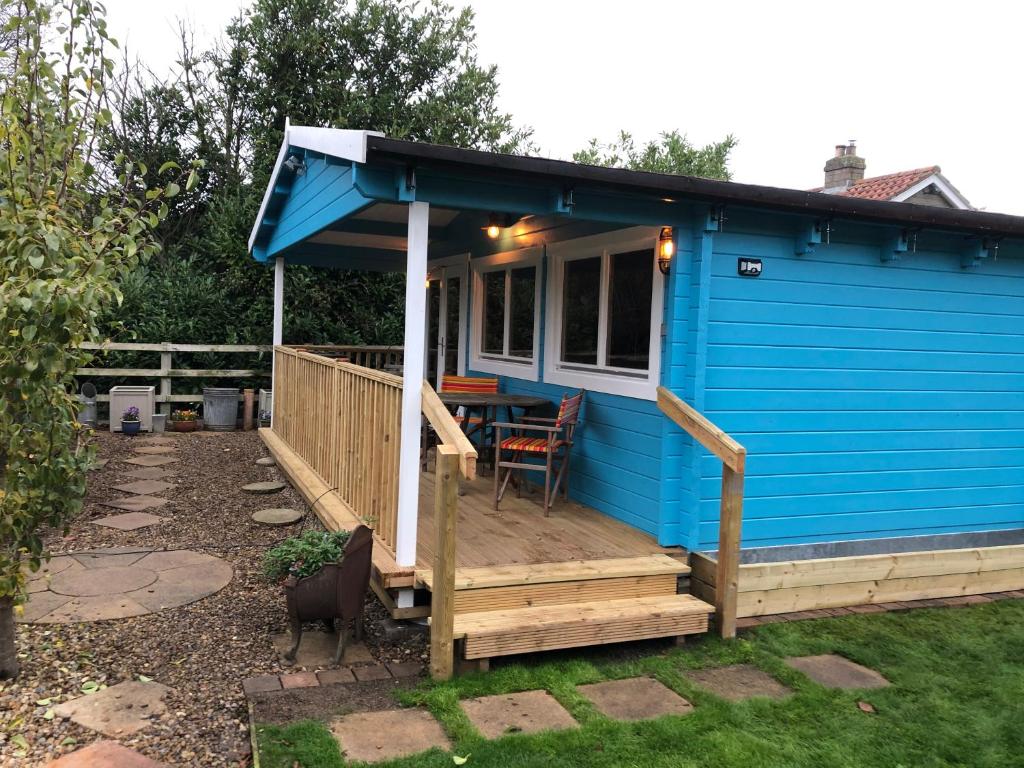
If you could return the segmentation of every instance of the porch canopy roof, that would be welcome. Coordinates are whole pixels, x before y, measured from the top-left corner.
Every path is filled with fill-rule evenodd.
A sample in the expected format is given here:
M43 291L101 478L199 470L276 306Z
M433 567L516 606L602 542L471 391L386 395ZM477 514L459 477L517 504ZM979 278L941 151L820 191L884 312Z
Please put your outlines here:
M956 233L972 238L1024 239L1024 217L971 210L946 209L699 178L584 165L566 161L503 154L388 138L375 132L288 125L248 246L258 262L282 256L289 263L367 270L402 271L406 266L407 202L430 202L429 235L432 256L463 252L483 240L482 231L495 214L509 227L495 249L515 238L516 246L528 245L530 236L542 239L547 222L568 217L579 222L580 235L626 225L667 225L691 220L696 211L715 211L719 206L775 212L804 223L840 219L898 228Z

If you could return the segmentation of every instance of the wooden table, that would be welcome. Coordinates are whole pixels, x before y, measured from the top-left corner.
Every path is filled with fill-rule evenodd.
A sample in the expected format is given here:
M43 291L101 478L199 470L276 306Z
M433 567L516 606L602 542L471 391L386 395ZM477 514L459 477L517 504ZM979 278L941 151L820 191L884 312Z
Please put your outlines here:
M466 411L466 418L464 422L464 428L469 425L469 413L475 410L480 412L482 421L470 431L478 431L485 436L488 425L495 420L492 414L496 414L498 408L505 407L507 414L507 421L513 422L512 408L519 408L527 410L552 403L546 398L537 396L500 393L479 393L441 392L437 396L446 407L464 407ZM482 447L489 449L493 447L484 443Z

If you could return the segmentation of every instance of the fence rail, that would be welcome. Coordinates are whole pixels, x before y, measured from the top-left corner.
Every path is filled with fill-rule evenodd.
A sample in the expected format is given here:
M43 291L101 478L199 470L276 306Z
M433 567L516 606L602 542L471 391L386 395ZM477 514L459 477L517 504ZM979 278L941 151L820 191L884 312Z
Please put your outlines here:
M332 358L346 358L350 363L377 370L387 370L391 372L399 372L404 362L404 347L386 346L317 345L298 345L290 348Z
M160 392L154 397L162 412L169 413L171 403L192 403L203 400L201 393L176 394L172 392L172 379L177 378L230 378L245 379L270 377L270 371L259 369L206 369L172 368L173 354L200 353L240 353L251 354L271 352L273 348L267 345L190 344L177 343L83 343L80 348L92 351L160 352L160 368L150 368L83 367L77 370L76 375L81 377L134 378L160 379ZM97 396L98 402L110 402L109 393Z
M374 529L378 539L394 554L397 537L397 515L402 379L394 375L306 351L302 348L276 347L275 352L275 387L273 429L339 496L357 516Z

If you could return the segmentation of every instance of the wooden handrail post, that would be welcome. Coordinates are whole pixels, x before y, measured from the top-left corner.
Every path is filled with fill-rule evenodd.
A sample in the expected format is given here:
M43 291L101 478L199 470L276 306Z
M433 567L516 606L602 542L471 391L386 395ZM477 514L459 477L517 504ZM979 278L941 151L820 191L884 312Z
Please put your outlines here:
M454 620L455 564L459 461L459 453L455 446L437 445L435 463L435 532L436 540L433 570L431 613L431 650L430 657L431 677L436 680L446 680L452 676L454 669L454 643L453 638Z
M717 564L715 598L717 620L721 637L726 638L735 638L741 537L744 472L734 470L723 464L722 488L720 510L719 547Z

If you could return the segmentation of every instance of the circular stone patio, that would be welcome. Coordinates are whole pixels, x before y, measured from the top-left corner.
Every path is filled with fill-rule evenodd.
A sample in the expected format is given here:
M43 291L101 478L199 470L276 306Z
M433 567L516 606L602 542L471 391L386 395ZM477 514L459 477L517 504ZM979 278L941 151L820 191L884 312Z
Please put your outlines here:
M150 549L125 547L99 550L55 557L39 571L28 578L29 600L17 621L25 623L75 623L133 617L189 604L215 593L228 584L233 576L232 566L217 557L189 550L155 551Z

